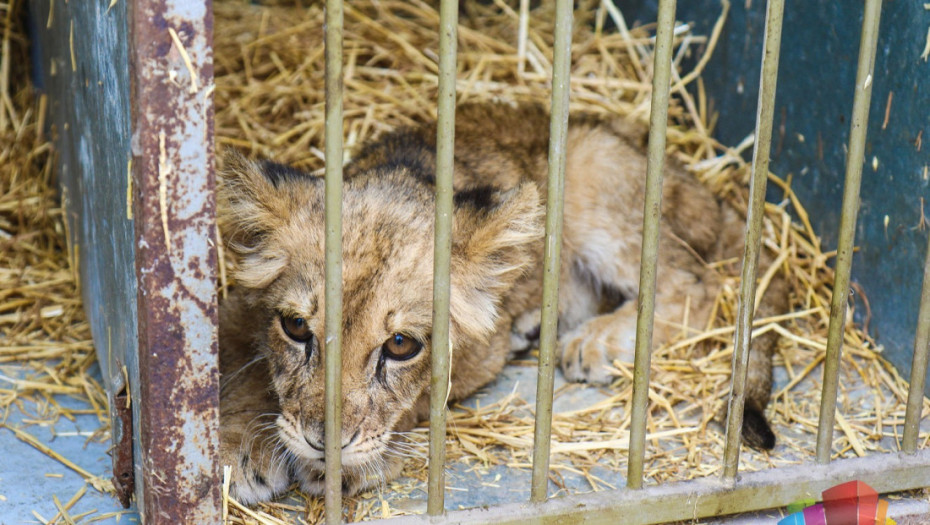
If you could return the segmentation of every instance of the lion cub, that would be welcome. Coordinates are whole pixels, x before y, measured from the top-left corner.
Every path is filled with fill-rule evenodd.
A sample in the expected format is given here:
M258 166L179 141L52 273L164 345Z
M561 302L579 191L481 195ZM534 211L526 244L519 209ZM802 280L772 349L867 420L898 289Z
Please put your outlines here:
M248 504L272 498L296 481L307 493L322 493L324 388L323 373L324 249L323 180L272 162L252 162L234 153L226 157L218 191L221 229L235 260L235 287L221 309L221 452L223 463L232 467L232 495ZM343 450L344 490L351 494L396 476L403 462L403 433L427 416L430 359L435 147L435 124L398 130L363 148L345 171L344 204ZM495 378L513 353L532 348L538 335L549 117L541 108L489 104L460 107L456 119L454 216L451 281L452 399L461 399ZM616 359L631 361L634 339L646 161L643 153L644 131L626 123L583 118L571 123L568 137L559 331L562 370L569 380L604 384L612 378L606 366ZM684 318L695 330L705 326L721 279L705 263L741 253L742 219L669 159L664 182L663 219L659 253L655 340L658 345L680 332ZM761 338L753 344L743 438L753 447L772 448L775 439L763 415L770 396L772 339ZM777 283L770 287L762 310L784 309L784 292Z

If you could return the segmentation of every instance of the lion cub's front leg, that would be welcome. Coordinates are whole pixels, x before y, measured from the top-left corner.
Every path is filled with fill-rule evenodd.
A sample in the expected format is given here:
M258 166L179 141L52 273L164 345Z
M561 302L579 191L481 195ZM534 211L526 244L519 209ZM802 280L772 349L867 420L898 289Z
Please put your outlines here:
M613 375L608 367L615 361L631 363L634 357L638 308L636 298L627 300L612 312L594 316L560 334L562 370L569 381L602 384L610 383ZM700 329L706 324L709 304L712 300L711 277L681 268L663 268L662 278L657 282L655 320L653 328L653 341L661 343L689 328Z
M222 465L231 467L230 493L233 498L244 504L268 501L288 488L293 477L290 472L293 460L278 436L276 421L279 411L278 403L270 389L270 383L263 359L256 357L249 359L239 359L222 362L223 373L221 379L220 412L220 457ZM226 348L223 357L230 357Z
M231 467L230 478L230 495L237 501L247 505L270 500L287 490L291 482L290 467L292 460L278 439L273 426L273 419L252 411L238 413L220 412L222 421L220 455L222 465Z
M249 309L240 292L234 289L220 307L220 463L231 468L230 495L244 505L269 500L287 490L292 481L291 466L293 462L290 454L280 440L275 422L280 410L278 401L271 389L271 379L265 359L255 351L250 327L254 326L255 313Z

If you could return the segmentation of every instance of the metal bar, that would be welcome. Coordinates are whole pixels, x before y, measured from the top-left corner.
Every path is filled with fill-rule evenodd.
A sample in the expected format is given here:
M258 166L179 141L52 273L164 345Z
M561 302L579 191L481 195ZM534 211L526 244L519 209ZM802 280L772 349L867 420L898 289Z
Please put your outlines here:
M220 474L218 456L219 396L216 277L214 170L213 109L212 2L200 0L183 3L160 0L144 0L128 3L131 89L132 172L138 328L138 362L128 359L130 397L138 432L135 486L138 506L149 524L218 523L221 516ZM93 179L112 177L123 172L121 166L104 176L105 172L95 173ZM96 69L88 64L81 64L80 72ZM80 80L82 88L93 76ZM110 110L101 108L97 118Z
M433 289L432 367L430 393L430 414L428 499L427 514L440 515L444 510L444 477L447 397L450 378L450 344L449 335L451 231L452 223L455 109L456 93L456 64L458 0L442 0L440 8L439 77L436 168L436 190Z
M801 499L815 497L828 488L850 480L859 480L884 493L920 488L930 485L930 449L922 449L915 454L889 453L837 460L829 465L808 464L741 473L739 482L733 486L713 477L647 487L641 490L610 490L563 498L554 498L542 503L519 503L449 512L444 522L462 525L501 525L522 524L547 525L566 524L643 525L692 520L784 506ZM384 525L424 525L436 522L425 516L410 516L378 522Z
M921 300L914 346L914 351L908 395L904 433L902 447L905 452L913 453L917 447L920 420L924 397L925 380L928 366L928 352L930 352L930 236L928 236L928 248L925 261Z
M545 234L545 251L542 306L540 336L531 494L531 501L540 502L547 500L548 476L550 453L553 391L558 312L558 292L562 238L563 203L570 88L570 74L573 0L557 0L554 46L552 92L547 189L547 208Z
M881 0L866 0L863 20L852 116L838 244L834 286L831 304L830 320L824 369L817 443L817 458L820 463L830 462L833 437L839 364L845 323L856 221L859 203L859 193L870 102L881 7Z
M654 63L653 88L651 106L642 243L634 365L633 393L627 483L628 487L636 489L642 488L645 451L645 434L655 302L657 256L663 173L664 168L673 29L675 18L676 0L660 0L659 5Z
M784 6L784 0L768 0L767 11L755 134L755 140L750 187L750 203L748 211L734 341L731 387L728 405L723 477L731 480L737 475L747 375L756 287L756 276L761 243L762 226L771 141Z
M327 525L342 523L342 387L341 383L342 367L341 343L342 338L342 238L343 126L343 75L342 71L343 51L343 9L342 0L326 0L325 39L325 282L325 444L325 516Z

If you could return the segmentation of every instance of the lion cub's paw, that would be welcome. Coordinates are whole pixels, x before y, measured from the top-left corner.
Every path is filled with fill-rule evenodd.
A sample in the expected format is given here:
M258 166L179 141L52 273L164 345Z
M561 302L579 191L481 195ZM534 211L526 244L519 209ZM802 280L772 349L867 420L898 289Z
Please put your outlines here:
M237 501L246 505L250 505L264 501L269 501L286 490L290 484L290 477L285 460L273 461L267 456L255 458L246 453L242 453L238 462L232 465L230 479L230 495Z
M541 309L537 309L524 312L517 317L513 322L511 328L510 340L511 344L510 353L510 359L533 348L538 347L540 333L541 313Z
M608 367L616 360L632 362L635 339L635 323L632 332L610 316L600 316L589 320L561 337L561 367L566 379L575 382L584 382L594 384L609 384L614 375Z
M297 463L294 467L294 476L299 484L301 490L305 493L312 496L323 496L325 493L324 472L309 466L303 463Z
M389 457L377 468L370 466L359 469L343 466L342 492L344 496L353 496L369 490L384 486L388 480L394 479L402 473L404 461L400 458ZM298 462L293 467L293 476L299 484L302 491L309 495L320 496L325 495L325 475L323 471L307 464Z

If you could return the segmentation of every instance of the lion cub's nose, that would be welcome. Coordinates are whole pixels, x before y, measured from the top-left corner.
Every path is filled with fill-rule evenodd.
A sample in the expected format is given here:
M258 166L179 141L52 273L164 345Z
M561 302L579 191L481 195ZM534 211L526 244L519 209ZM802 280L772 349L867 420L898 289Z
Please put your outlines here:
M325 452L325 448L324 444L317 442L313 440L308 436L304 436L307 443L310 447L321 452ZM344 441L342 448L344 449L354 443L358 437L360 432L360 428L346 441Z
M306 443L312 448L318 451L323 452L324 452L325 448L324 445L316 442L309 437L304 435Z

